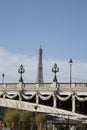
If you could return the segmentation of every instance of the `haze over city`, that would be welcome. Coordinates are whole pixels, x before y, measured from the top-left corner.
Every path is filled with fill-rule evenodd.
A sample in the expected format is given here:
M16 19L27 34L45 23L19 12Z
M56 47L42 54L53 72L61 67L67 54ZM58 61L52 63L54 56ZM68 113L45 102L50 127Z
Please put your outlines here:
M73 61L72 70L72 81L75 82L87 82L87 27L87 1L77 0L69 1L71 0L43 0L45 1L38 0L34 0L30 1L26 0L18 0L12 1L2 0L4 1L0 1L0 74L4 73L5 75L5 82L18 82L19 78L18 69L21 63L24 67L25 68L25 72L23 75L24 82L36 82L37 71L38 59L38 50L40 46L40 44L43 50L43 68L44 82L52 82L53 80L53 76L54 76L51 70L55 62L57 64L59 68L59 72L57 73L57 77L59 82L69 82L69 60L71 57ZM2 82L2 78L1 76L0 81L1 82Z

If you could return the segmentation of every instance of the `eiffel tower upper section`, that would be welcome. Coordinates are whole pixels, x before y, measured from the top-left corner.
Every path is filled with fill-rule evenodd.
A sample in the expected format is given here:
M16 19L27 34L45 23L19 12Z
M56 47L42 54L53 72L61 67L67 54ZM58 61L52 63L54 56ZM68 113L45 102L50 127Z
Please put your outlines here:
M43 71L42 58L42 54L43 52L41 46L40 47L38 51L38 64L37 77L36 83L38 84L42 84L43 82Z

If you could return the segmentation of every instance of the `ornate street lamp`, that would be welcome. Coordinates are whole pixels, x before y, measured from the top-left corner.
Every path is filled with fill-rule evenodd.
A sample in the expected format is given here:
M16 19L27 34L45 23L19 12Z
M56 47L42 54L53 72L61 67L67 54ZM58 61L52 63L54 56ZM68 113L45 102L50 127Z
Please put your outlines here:
M72 67L73 61L71 57L69 61L70 69L70 85L72 82Z
M4 84L4 78L5 74L3 72L2 74L2 84Z
M20 77L19 82L23 82L22 74L26 71L25 70L22 64L21 64L18 70L19 74L20 72Z
M54 72L54 77L53 81L56 82L57 82L57 80L56 73L59 72L59 68L58 68L56 63L55 63L52 69L53 74Z

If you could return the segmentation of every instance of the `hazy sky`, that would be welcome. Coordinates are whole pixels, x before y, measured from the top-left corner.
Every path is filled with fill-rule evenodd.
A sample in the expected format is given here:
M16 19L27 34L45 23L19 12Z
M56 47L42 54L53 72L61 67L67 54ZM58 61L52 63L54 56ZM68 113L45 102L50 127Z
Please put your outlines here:
M26 71L24 75L24 80L27 82L36 82L38 54L38 49L41 45L43 49L43 59L44 77L45 81L50 82L48 81L52 82L53 78L53 73L52 75L51 69L55 61L58 65L60 69L58 76L58 80L61 82L62 81L69 81L69 66L68 62L71 57L73 60L73 81L87 81L87 0L1 0L0 3L0 73L5 73L5 80L8 82L18 82L19 76L17 70L20 64L24 65Z

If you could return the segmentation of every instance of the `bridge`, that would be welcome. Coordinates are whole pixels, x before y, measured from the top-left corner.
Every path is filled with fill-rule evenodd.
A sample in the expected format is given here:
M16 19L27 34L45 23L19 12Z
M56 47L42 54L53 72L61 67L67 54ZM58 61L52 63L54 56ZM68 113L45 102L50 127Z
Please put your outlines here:
M71 83L73 82L67 83L61 83L57 82L56 72L58 72L57 65L55 64L53 69L51 70L55 73L54 78L52 83L45 83L41 82L37 83L24 83L23 81L22 74L25 71L22 65L20 67L18 70L18 71L20 74L20 78L18 83L4 83L4 73L2 76L2 82L0 85L0 106L13 108L25 110L34 112L38 112L45 113L52 116L57 117L57 119L66 120L68 121L68 119L73 122L75 123L76 122L87 123L87 83ZM86 111L84 112L86 113L79 113L82 111L80 109L84 110L82 112ZM80 111L78 111L79 109Z
M53 83L45 83L41 84L31 83L24 83L20 81L18 82L20 83L6 83L0 84L0 106L13 108L25 110L34 112L38 112L45 113L49 115L57 117L59 119L68 120L68 119L72 121L73 122L78 122L87 123L87 116L82 114L76 113L76 100L78 100L81 102L86 102L87 105L87 89L86 84L80 83L73 83L72 86L72 90L69 83L58 83L54 81ZM65 102L70 99L71 99L72 105L72 110L70 111L58 108L57 105L57 100L59 100L63 102ZM43 104L49 101L51 101L51 106L49 103L45 104ZM80 97L83 95L84 95L84 97ZM43 102L40 101L42 100Z

